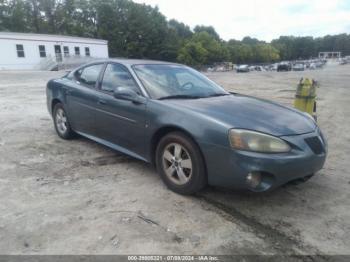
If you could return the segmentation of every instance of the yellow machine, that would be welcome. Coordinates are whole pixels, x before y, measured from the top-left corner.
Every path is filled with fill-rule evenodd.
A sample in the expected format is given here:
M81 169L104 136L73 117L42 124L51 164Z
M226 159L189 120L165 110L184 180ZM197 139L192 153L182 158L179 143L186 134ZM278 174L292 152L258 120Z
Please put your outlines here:
M294 107L309 114L314 117L315 121L317 119L316 112L316 89L318 86L317 82L313 80L311 80L307 78L304 79L302 78L297 88L296 94L295 96Z

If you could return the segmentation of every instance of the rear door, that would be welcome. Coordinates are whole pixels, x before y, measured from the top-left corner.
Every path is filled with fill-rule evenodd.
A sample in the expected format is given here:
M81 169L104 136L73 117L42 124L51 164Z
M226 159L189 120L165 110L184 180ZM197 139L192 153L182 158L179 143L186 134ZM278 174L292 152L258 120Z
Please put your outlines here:
M144 151L145 147L144 142L144 136L146 117L146 98L144 103L136 103L129 101L117 99L113 97L113 90L118 87L123 87L132 89L141 96L141 91L127 68L120 64L114 63L110 63L106 66L104 74L101 80L100 92L98 104L98 109L96 113L96 123L98 130L98 137L99 137L121 147L129 151L128 153L135 153L140 156L144 155Z
M69 120L74 130L85 134L94 136L96 135L95 120L96 115L95 111L98 99L97 83L104 65L102 62L97 64L89 65L78 70L74 72L69 83L70 87L67 89L66 94L67 103Z

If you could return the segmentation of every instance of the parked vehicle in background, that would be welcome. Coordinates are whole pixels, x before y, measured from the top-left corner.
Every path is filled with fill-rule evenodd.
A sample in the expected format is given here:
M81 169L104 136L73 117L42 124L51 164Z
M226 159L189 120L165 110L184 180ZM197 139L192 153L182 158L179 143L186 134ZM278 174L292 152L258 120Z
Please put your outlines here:
M270 65L266 65L262 67L265 69L263 70L268 71L272 71L272 66Z
M262 71L265 71L265 69L261 66L255 66L254 70L255 68L255 71L260 71L258 72Z
M255 71L255 66L249 66L249 71Z
M341 65L349 64L348 63L348 61L344 59L341 59L339 63Z
M279 63L277 66L277 71L280 72L285 71L289 71L291 70L291 66L290 63L282 62L283 63Z
M304 71L305 67L304 64L300 63L297 63L293 65L292 68L293 71Z
M310 63L309 68L311 70L315 70L317 68L316 63Z
M321 61L317 61L316 64L316 68L323 68L323 67L326 63L327 62Z
M248 65L239 65L236 70L237 73L244 72L249 72L250 70Z
M79 134L111 148L141 160L154 164L164 183L172 190L181 194L189 194L197 192L208 184L258 192L267 191L293 180L306 180L323 167L327 152L326 141L316 123L309 115L294 109L256 98L228 92L200 73L183 65L144 60L127 60L118 59L97 62L85 65L60 78L49 81L47 85L47 105L57 133L63 139L73 138L75 134Z

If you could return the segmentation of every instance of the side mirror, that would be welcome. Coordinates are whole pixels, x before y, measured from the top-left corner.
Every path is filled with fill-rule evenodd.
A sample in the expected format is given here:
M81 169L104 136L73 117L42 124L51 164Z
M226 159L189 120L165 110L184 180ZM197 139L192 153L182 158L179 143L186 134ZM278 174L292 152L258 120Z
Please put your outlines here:
M129 88L123 87L116 87L113 93L114 98L129 101L140 104L144 101L143 97L139 96L135 91Z

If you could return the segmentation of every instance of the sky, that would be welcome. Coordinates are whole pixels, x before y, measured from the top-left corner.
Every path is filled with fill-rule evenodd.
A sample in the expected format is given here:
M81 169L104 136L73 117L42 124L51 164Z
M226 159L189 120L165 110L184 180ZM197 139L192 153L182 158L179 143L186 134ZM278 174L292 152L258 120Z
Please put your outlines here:
M307 36L312 36L317 37L329 34L350 33L350 0L133 0L134 2L147 4L153 6L158 6L159 10L169 19L173 18L188 25L193 29L195 25L212 25L224 40L234 39L239 40L246 36L254 37L260 40L270 41L282 35Z

